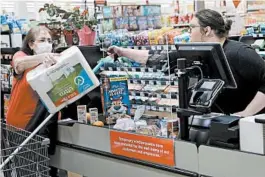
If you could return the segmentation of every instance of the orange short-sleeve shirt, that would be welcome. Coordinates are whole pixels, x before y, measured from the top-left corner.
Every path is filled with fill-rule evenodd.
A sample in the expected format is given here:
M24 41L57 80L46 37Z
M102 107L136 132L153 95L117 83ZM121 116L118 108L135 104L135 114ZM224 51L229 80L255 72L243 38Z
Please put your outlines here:
M24 71L24 72L20 78L16 77L14 77L13 82L10 101L9 105L6 119L8 124L12 125L16 127L24 129L33 115L35 111L38 100L39 99L37 94L31 87L27 81L26 78L27 73L34 68L34 67ZM26 55L24 52L20 51L13 56L13 60L18 59Z

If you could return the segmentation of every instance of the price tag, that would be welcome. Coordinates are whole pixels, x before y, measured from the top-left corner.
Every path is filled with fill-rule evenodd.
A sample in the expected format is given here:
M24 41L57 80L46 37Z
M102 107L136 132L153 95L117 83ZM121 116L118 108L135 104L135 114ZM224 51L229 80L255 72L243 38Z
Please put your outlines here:
M156 106L151 106L151 110L154 111L156 111L156 109L157 111Z
M157 47L157 50L162 50L162 48L159 44Z
M144 84L146 83L145 80L141 80L141 84L145 85Z
M159 111L161 112L164 112L164 107L159 107Z
M157 94L157 98L161 98L161 94Z
M151 106L146 106L146 110L149 110L147 111L151 110Z
M157 85L161 85L161 81L156 81Z
M146 47L144 46L142 46L142 50L146 50Z
M256 36L257 38L257 34L253 34L254 39Z
M132 105L133 109L137 109L137 105L134 104Z
M153 68L148 68L149 72L153 72Z
M167 93L166 98L171 99L171 95L169 93L168 95Z
M145 96L144 92L140 92L140 96L142 97L146 97Z
M112 67L108 67L109 72L110 71L113 71Z
M263 37L264 35L263 34L259 34L259 37Z
M171 108L169 107L167 107L166 110L167 112L171 112Z
M165 45L163 46L164 50L168 50L168 45Z
M175 45L171 45L171 50L176 50L176 49Z
M131 91L131 95L134 96L136 96L136 93L133 91Z
M150 80L149 83L150 85L154 85L154 81L152 80Z
M132 68L132 72L136 72L136 68Z
M174 81L174 85L178 85L178 81Z
M145 72L145 68L141 68L141 70L140 68L141 72Z
M170 85L170 81L166 81L166 85Z
M152 51L153 50L156 50L156 47L155 46L151 46Z
M121 71L121 68L119 67L117 67L117 71Z
M134 85L135 84L138 84L137 80L133 80Z

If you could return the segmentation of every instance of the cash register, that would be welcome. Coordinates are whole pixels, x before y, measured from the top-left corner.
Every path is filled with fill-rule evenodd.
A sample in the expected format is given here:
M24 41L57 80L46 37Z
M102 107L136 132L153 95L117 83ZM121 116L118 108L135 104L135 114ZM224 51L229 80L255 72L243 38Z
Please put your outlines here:
M236 89L237 86L226 57L220 43L187 43L185 44L181 43L175 45L179 56L180 56L177 60L177 64L176 75L178 76L179 88L179 108L177 111L180 122L180 138L183 140L188 140L196 142L197 145L203 144L207 144L220 147L237 149L239 146L239 125L238 127L239 117L222 114L211 113L211 108L219 94L225 89ZM194 70L194 69L199 70L198 74L200 79L193 87L190 94L188 92L189 78L194 76L194 72L190 72Z

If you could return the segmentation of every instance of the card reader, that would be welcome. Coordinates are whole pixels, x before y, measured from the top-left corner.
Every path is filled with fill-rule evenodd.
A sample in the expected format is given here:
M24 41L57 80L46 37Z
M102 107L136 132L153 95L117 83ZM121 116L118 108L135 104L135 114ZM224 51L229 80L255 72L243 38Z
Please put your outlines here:
M223 81L219 79L201 79L195 86L192 91L192 94L189 102L189 106L193 108L210 108L220 92L224 85L224 81Z

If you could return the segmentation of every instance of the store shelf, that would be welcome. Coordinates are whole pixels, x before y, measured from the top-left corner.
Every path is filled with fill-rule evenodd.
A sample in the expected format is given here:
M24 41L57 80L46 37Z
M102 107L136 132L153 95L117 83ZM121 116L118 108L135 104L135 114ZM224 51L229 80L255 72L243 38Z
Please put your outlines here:
M157 51L166 50L176 50L176 49L175 45L153 45L151 46L124 46L122 47L127 48L141 50L153 50Z
M145 91L130 91L130 96L134 96L147 97L151 97L164 98L173 99L177 99L178 97L178 93L153 93Z
M169 113L173 112L171 113L176 113L177 111L177 106L154 106L146 105L146 111L157 112L165 112ZM142 105L132 104L132 109L137 109L138 106L140 106Z
M163 117L172 118L177 118L177 113L163 112L154 111L150 111L146 110L144 113L144 115L153 116ZM133 113L137 110L135 109L131 109L132 114L135 114Z
M109 71L121 71L136 72L150 72L148 73L157 72L164 72L160 69L158 69L155 65L153 68L139 67L116 67L108 66L104 66L100 68L102 69L100 70Z
M157 80L153 79L144 80L142 79L129 79L129 83L136 84L152 85L177 85L178 83L178 81L177 80L173 81L168 81L156 79Z

